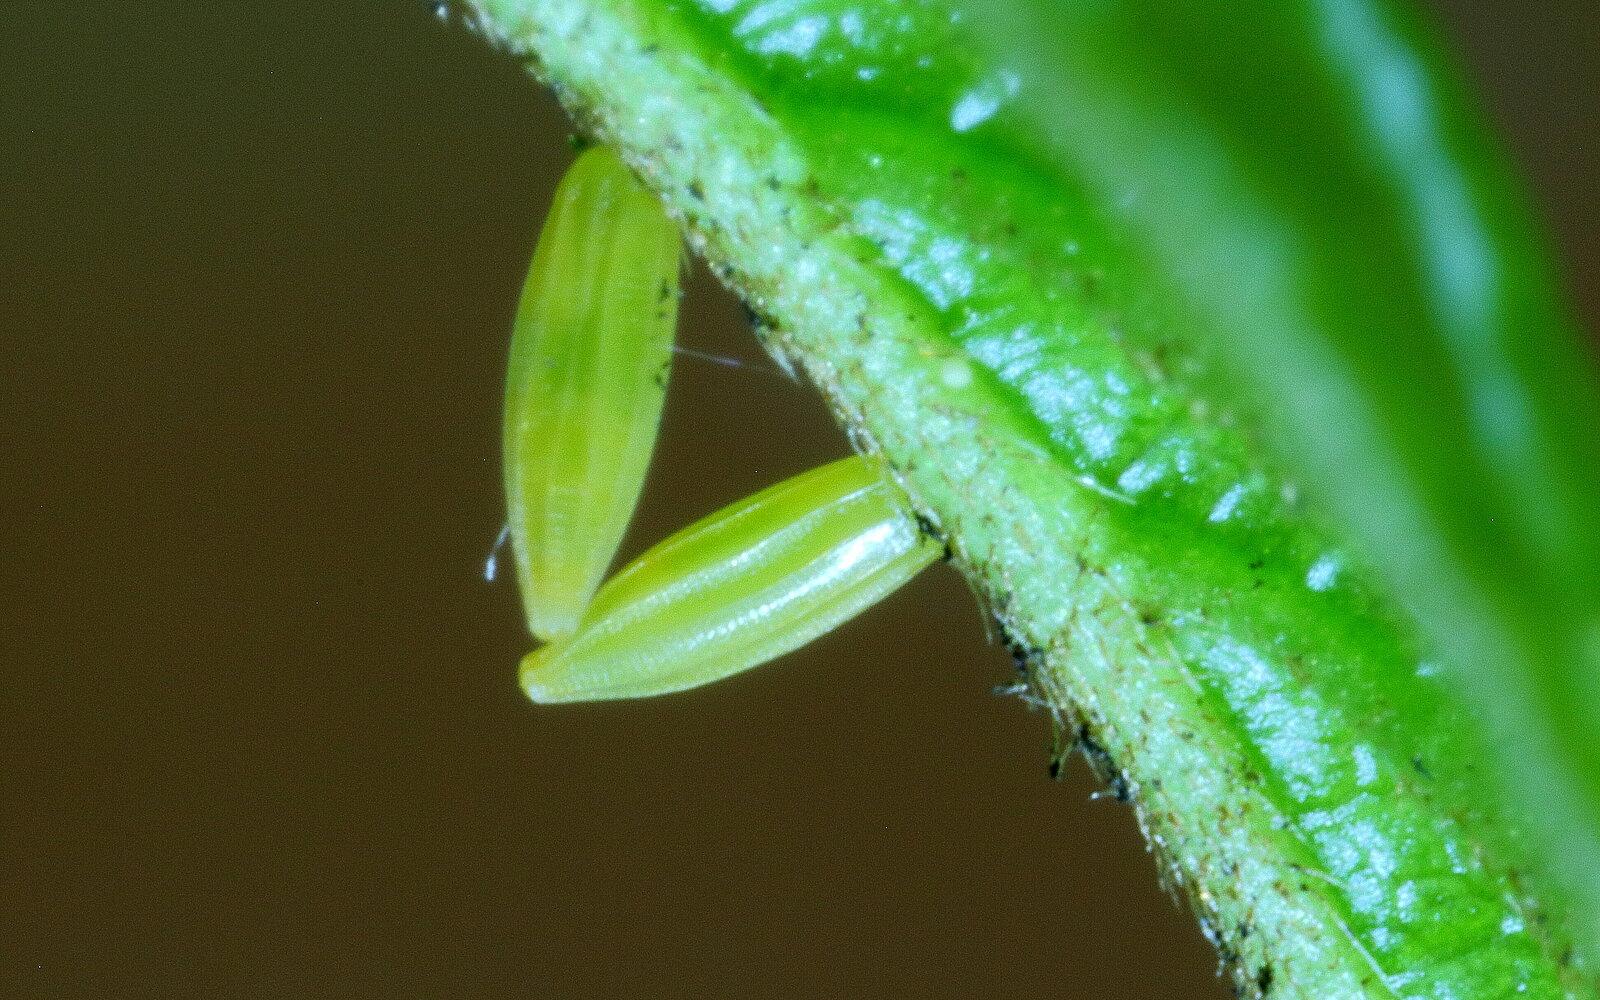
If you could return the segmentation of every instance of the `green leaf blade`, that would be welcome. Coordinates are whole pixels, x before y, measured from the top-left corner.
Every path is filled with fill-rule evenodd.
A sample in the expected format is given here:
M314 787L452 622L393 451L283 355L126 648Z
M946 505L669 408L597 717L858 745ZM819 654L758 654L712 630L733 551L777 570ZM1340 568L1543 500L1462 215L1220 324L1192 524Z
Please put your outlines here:
M1134 805L1173 882L1183 887L1245 989L1308 997L1594 995L1567 946L1590 926L1566 907L1564 883L1528 840L1530 818L1487 776L1502 751L1473 698L1442 671L1425 635L1389 595L1369 548L1338 532L1306 501L1311 489L1269 448L1263 402L1219 390L1218 353L1203 341L1194 301L1170 283L1151 283L1151 250L1117 223L1122 200L1063 170L1034 120L1007 102L1007 69L951 26L943 4L881 5L880 32L850 39L844 18L860 4L771 7L506 1L487 5L507 40L534 53L571 106L627 155L769 326L768 346L799 361L862 442L883 457L920 510L943 529L1008 639L1029 664L1034 691L1059 708ZM1271 301L1284 287L1252 270L1249 239L1201 261L1212 275L1236 262L1245 305ZM1193 150L1181 165L1199 175L1231 165Z

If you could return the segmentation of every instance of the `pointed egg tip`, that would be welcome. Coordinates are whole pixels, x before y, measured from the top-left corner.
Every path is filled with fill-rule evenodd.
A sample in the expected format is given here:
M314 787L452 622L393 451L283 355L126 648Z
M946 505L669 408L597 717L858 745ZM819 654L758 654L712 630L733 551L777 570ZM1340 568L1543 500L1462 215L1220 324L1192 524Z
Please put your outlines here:
M568 638L577 632L581 616L581 606L557 605L551 602L542 601L535 603L531 602L526 612L528 628L533 637L542 643L549 644Z
M521 662L519 669L519 683L528 698L537 704L549 704L583 700L583 696L572 691L569 685L563 684L559 659L560 643L549 643L527 654Z

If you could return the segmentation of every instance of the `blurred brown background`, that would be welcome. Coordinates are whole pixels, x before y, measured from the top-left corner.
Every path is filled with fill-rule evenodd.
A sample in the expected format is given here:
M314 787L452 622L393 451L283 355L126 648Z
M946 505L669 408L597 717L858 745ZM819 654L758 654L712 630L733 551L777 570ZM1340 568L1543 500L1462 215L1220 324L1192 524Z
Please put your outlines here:
M7 19L0 38L0 648L0 995L20 997L815 997L1226 997L1192 919L1161 893L1127 807L1099 800L1081 762L1051 783L1045 718L990 690L1011 676L960 580L942 567L850 626L768 668L693 693L645 702L540 709L523 701L513 677L525 640L512 587L482 582L481 564L501 524L497 428L508 319L538 221L567 156L563 118L512 62L410 0L392 3L124 5ZM1457 1L1441 5L1549 207L1592 331L1600 306L1599 10L1589 0ZM679 361L656 469L630 551L747 492L846 451L814 394L768 371L733 302L697 270L681 330L688 347L756 361L758 369Z

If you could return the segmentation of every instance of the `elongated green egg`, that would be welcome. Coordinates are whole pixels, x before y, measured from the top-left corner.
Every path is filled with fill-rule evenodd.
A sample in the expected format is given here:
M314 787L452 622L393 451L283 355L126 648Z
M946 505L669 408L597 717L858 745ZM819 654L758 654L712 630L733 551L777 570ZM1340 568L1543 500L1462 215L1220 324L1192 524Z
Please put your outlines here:
M761 664L810 641L883 599L941 554L942 546L928 538L904 509L903 500L871 461L853 456L789 479L720 511L667 539L618 573L600 589L575 635L529 654L521 665L521 685L535 702L557 702L642 697L688 689Z
M675 226L608 148L595 147L582 155L563 178L536 249L515 319L505 402L503 459L511 541L529 630L546 641L571 634L610 564L635 508L656 438L669 369L678 298L679 240Z

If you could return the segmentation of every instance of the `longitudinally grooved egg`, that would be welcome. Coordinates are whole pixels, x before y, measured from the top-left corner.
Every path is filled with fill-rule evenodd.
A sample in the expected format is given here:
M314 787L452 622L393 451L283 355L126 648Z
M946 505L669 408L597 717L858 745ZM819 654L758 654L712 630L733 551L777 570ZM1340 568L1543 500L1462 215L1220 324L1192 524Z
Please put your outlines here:
M570 634L611 563L637 503L655 443L668 378L679 294L680 242L675 225L609 149L596 146L580 156L561 183L536 249L516 315L506 385L503 456L509 530L529 631L545 641Z

